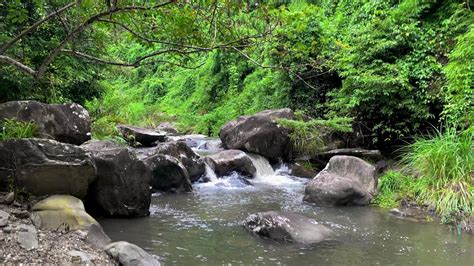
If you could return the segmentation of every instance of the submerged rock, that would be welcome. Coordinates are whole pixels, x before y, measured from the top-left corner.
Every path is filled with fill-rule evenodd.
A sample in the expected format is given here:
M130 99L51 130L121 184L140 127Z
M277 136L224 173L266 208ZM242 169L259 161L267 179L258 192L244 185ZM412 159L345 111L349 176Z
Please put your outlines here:
M299 214L293 213L283 213L271 211L270 212L266 212L249 215L243 222L243 226L248 230L260 236L266 237L279 242L292 242L304 244L314 244L328 239L333 233L331 229L319 224L314 220Z
M205 166L204 162L199 155L198 155L189 147L183 142L178 141L176 142L168 142L158 143L157 146L149 148L139 148L134 150L140 160L146 160L146 159L156 155L164 155L176 158L186 169L188 173L191 182L197 181L205 172Z
M151 198L151 192L149 188L152 175L148 167L131 152L126 148L109 141L91 141L81 146L91 152L92 156L97 168L97 180L91 184L87 199L87 206L94 211L109 216L123 216L128 217L149 215L149 209Z
M160 262L152 256L139 247L133 244L124 241L115 242L110 244L105 247L105 251L121 265L128 266L159 266Z
M93 224L98 225L97 221L87 213L81 200L72 196L66 195L53 195L35 204L32 208L32 220L36 227L43 229L65 231L87 229Z
M376 192L377 182L377 176L375 167L359 158L350 156L333 156L330 160L326 167L312 180L306 186L304 200L310 202L323 206L346 205L365 205L369 204L373 196Z
M245 152L238 150L225 150L218 153L211 155L206 156L205 159L206 162L215 173L218 176L222 176L227 175L234 171L236 171L248 177L254 177L256 173L256 169L251 159Z
M13 139L0 142L0 167L3 173L0 179L4 179L1 183L8 183L8 178L13 179L18 186L25 188L26 192L36 196L59 194L67 194L82 198L87 194L89 185L96 179L96 169L93 161L89 154L83 149L77 146L58 142L54 140L40 139ZM3 190L8 187L2 187Z
M91 139L91 123L88 112L81 105L75 104L47 104L34 101L13 101L0 104L0 120L5 118L10 119L14 118L18 120L27 122L32 121L35 123L40 138L53 139L62 142L79 145Z
M120 132L124 138L130 141L134 142L138 142L144 146L156 146L155 142L162 142L165 138L168 133L162 131L158 131L151 129L142 128L134 126L126 125L118 125L117 127Z
M269 159L276 160L279 158L287 158L291 150L291 145L289 135L290 131L277 123L277 119L296 119L292 109L287 108L275 110L266 110L251 116L242 116L237 119L227 123L221 129L219 135L225 149L237 149L261 155Z

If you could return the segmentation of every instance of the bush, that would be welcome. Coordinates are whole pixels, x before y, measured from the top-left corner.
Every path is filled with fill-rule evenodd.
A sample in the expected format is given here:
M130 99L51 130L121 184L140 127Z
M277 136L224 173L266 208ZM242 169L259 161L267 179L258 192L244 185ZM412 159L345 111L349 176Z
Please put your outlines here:
M0 122L0 141L11 139L28 138L32 138L37 136L37 128L36 124L32 121L27 122L19 121L16 119L5 119Z
M328 120L316 119L312 119L308 121L303 121L300 116L299 120L278 119L278 123L283 126L291 130L290 139L292 143L293 151L295 157L302 156L312 156L321 151L325 148L325 137L329 135L333 132L351 132L351 119L345 118L335 118Z
M427 185L427 189L421 191L417 196L419 202L427 202L435 206L437 214L446 222L458 221L471 215L474 211L472 176L474 172L474 126L461 132L456 131L454 127L446 128L445 132L437 131L434 135L417 139L414 143L407 146L402 162L405 166L407 170L411 171L417 178L424 181Z

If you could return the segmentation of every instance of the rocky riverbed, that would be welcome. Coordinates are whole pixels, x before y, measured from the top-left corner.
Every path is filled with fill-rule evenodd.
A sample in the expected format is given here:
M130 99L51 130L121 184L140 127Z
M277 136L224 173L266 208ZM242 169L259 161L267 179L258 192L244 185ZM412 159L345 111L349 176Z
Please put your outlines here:
M40 229L36 228L31 219L31 214L26 204L21 204L15 201L10 205L0 204L0 245L0 264L7 264L11 263L16 264L37 264L41 265L48 264L63 265L68 264L79 265L77 264L114 265L119 264L104 251L86 242L87 232L81 230L64 232L52 230Z

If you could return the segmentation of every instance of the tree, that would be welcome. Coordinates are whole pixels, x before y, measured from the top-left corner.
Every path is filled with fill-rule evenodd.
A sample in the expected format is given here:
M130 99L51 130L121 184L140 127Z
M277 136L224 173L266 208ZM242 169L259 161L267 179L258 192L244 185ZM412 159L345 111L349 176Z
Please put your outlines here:
M12 31L14 36L0 45L0 61L14 67L37 80L41 80L45 75L53 62L61 55L71 55L96 63L129 67L133 67L154 62L167 62L163 59L155 59L166 54L176 54L184 56L194 53L206 52L216 49L236 49L250 45L253 39L259 38L268 33L268 27L238 29L240 22L231 17L233 10L243 7L243 4L230 1L184 1L172 0L153 3L146 1L120 1L116 0L103 2L93 1L74 1L58 7L59 1L46 3L25 1L20 2L16 1L1 3L7 10L5 23L20 22L19 32ZM81 50L81 48L91 50L91 46L97 45L104 41L109 41L106 36L97 37L97 31L108 35L127 34L131 37L144 43L151 51L131 60L115 60L96 56ZM20 53L16 53L14 47L24 39L30 37L39 28L48 23L58 23L65 29L55 32L50 38L57 41L36 64L29 64L22 60ZM32 3L35 10L44 10L49 12L33 23L29 23L23 16Z

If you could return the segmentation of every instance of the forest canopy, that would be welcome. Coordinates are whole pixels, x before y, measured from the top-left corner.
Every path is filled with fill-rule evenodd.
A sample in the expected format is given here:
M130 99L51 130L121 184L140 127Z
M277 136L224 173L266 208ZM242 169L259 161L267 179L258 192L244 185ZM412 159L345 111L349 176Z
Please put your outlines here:
M381 147L398 143L415 134L422 133L435 126L450 124L464 129L472 123L474 44L473 17L469 1L426 1L414 0L392 1L336 1L332 0L268 1L65 1L5 0L0 5L0 101L34 99L46 102L77 102L86 106L93 117L96 138L112 134L116 123L127 123L151 127L164 120L174 120L186 131L216 135L224 123L240 115L253 113L270 108L291 107L319 119L352 118L353 129L363 137L363 145Z

